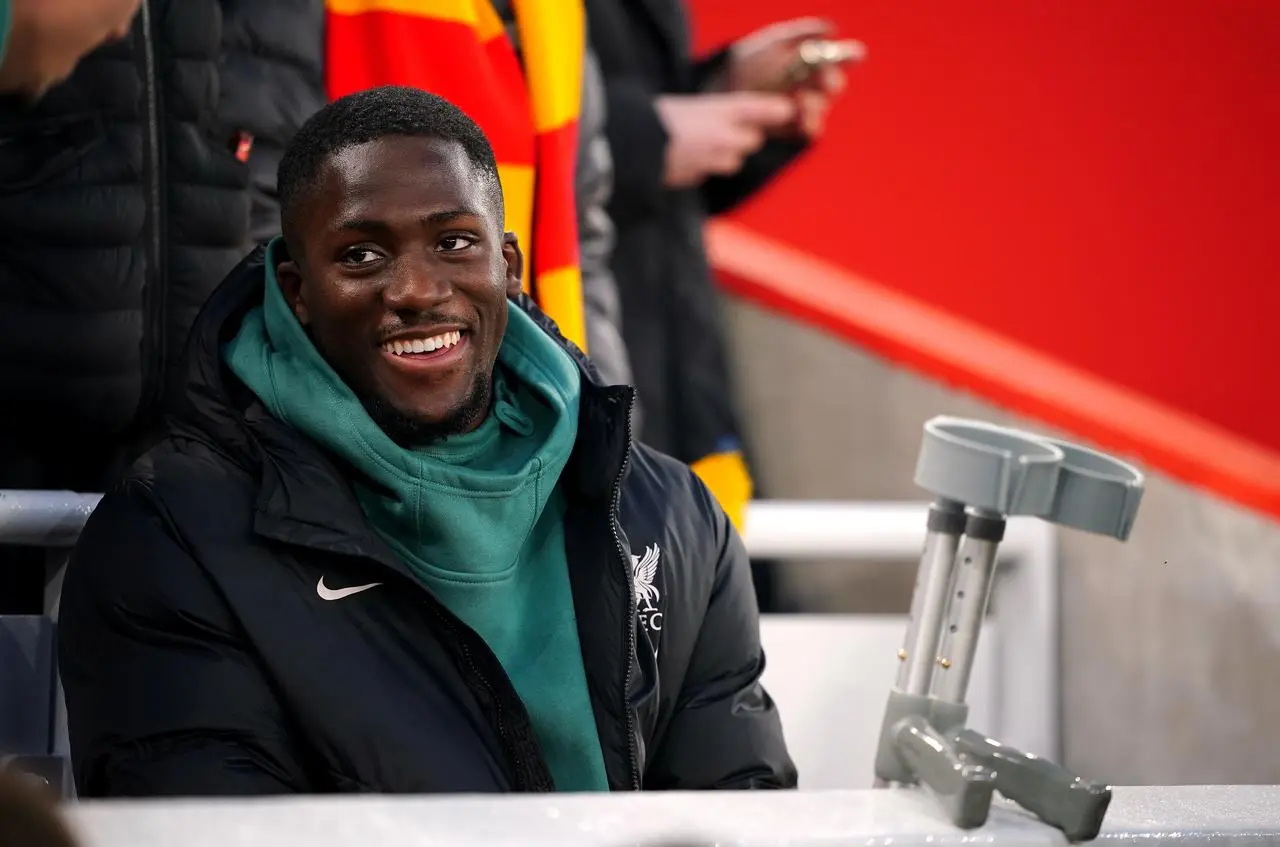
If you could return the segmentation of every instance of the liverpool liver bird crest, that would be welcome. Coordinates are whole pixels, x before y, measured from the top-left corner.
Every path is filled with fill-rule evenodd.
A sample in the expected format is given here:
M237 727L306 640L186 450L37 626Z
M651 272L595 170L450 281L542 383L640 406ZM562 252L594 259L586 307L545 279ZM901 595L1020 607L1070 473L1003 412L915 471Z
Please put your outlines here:
M647 547L642 557L631 554L633 573L633 583L637 604L650 608L654 607L659 599L659 589L654 585L660 554L659 547L655 544Z

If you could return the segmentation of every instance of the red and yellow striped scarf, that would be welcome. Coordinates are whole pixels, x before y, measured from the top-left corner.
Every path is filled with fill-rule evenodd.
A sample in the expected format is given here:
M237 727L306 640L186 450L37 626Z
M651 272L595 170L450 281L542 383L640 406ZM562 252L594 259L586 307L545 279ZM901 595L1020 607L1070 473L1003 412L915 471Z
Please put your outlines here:
M586 351L574 184L585 34L582 0L513 0L524 67L489 0L326 0L326 88L330 99L381 85L404 85L424 89L444 97L467 113L488 136L497 158L506 207L506 229L515 232L528 255L525 288L570 340Z

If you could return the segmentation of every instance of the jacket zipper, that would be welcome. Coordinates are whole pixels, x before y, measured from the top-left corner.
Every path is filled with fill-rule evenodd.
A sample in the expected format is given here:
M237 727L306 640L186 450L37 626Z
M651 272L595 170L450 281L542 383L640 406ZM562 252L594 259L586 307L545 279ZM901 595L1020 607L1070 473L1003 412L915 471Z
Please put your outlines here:
M530 775L528 757L512 743L514 739L503 716L505 708L503 700L475 659L452 615L448 610L428 602L428 608L450 631L465 663L473 676L486 690L494 707L492 711L493 726L501 742L510 754L516 781L528 791L545 792L553 790L552 785Z
M633 677L632 659L636 650L635 622L636 606L633 596L625 618L627 622L626 637L627 649L622 658L623 665L626 669L622 694L632 782L632 790L639 791L642 786L635 729L635 718L630 707L629 694ZM631 570L619 530L619 523L622 482L631 458L633 400L628 402L626 418L626 437L627 451L614 482L612 504L610 515L611 530L626 584L631 587L633 580Z
M143 83L145 96L146 126L147 197L149 205L147 241L148 259L144 293L143 391L139 412L142 417L152 412L161 397L167 366L165 329L166 295L164 284L164 246L163 231L165 216L162 185L163 167L159 119L161 95L157 81L154 33L152 27L151 0L144 0L141 7Z
M638 791L642 790L642 777L639 764L639 753L636 741L635 718L630 707L629 694L633 677L632 659L636 650L635 620L636 608L631 567L619 532L622 483L632 457L634 395L628 401L626 410L625 429L627 449L621 466L614 480L610 516L610 526L618 558L631 599L625 618L627 622L625 636L626 647L622 660L625 671L622 696L628 745L629 762L631 773L632 790ZM548 319L536 321L542 328L562 345L570 345L554 323Z

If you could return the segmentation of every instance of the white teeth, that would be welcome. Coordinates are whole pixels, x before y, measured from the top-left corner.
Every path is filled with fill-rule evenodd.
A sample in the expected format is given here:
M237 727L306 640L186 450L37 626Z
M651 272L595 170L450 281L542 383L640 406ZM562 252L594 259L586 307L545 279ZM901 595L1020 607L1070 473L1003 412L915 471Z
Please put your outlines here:
M407 353L426 353L456 345L461 339L461 331L451 331L436 336L388 342L383 345L384 349L397 355L403 355Z

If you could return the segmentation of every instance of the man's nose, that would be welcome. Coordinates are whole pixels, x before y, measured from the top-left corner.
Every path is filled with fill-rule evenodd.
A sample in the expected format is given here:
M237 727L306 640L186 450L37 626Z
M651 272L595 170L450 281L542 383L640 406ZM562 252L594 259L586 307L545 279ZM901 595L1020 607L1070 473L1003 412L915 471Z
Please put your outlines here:
M399 311L424 311L447 300L453 295L454 287L448 276L420 261L401 261L398 265L397 272L390 283L384 290L384 300L389 309Z

